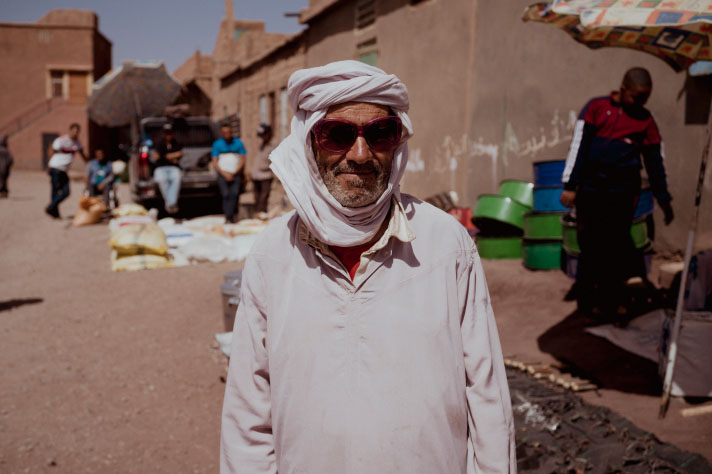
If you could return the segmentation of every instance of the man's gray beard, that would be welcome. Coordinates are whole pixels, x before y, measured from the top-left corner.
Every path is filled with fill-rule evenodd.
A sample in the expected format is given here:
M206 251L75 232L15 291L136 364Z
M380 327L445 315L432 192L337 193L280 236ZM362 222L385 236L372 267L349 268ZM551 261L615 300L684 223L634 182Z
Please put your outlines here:
M376 201L383 193L387 189L391 171L390 165L386 168L381 166L379 162L374 160L362 165L356 165L347 161L343 161L336 166L329 169L320 162L317 162L319 172L330 194L344 207L357 208L366 206ZM336 179L338 174L357 170L374 170L376 174L375 182L370 187L366 187L370 184L359 178L350 179L347 183L351 188L357 188L358 190L348 190L343 188L340 182Z

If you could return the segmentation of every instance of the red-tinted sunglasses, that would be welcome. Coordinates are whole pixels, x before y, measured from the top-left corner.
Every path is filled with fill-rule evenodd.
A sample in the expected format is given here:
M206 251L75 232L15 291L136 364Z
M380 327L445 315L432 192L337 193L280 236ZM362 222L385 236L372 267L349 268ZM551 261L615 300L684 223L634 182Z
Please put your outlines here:
M319 120L312 129L317 146L332 153L343 153L348 151L356 141L359 136L363 136L370 149L375 152L386 152L394 150L401 143L402 121L396 116L387 116L374 119L362 126L357 125L347 120L335 118L327 118Z

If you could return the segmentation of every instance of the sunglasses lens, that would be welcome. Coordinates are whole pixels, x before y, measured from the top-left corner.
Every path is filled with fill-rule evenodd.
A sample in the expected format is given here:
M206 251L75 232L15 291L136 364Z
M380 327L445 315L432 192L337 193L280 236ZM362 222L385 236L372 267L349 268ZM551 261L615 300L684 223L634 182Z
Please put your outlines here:
M319 146L329 151L336 152L342 152L348 150L352 146L356 139L357 135L357 130L351 125L347 123L334 121L335 122L325 122L320 128L318 138Z
M394 117L386 117L370 124L364 132L364 136L371 149L378 152L390 151L396 148L400 140L400 122Z

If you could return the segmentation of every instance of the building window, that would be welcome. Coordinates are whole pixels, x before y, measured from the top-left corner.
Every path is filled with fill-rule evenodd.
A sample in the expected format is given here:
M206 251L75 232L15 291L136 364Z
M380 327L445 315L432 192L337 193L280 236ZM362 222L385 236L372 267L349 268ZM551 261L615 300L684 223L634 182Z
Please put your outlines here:
M59 98L64 97L64 90L63 86L64 80L64 71L59 71L54 70L50 72L50 97L55 98L55 97Z
M280 91L280 138L283 139L288 135L288 110L287 112L288 104L288 97L286 88L282 88Z
M268 112L267 103L267 97L266 95L262 95L259 99L259 119L260 123L268 123L267 120L267 110Z
M363 29L375 23L376 17L376 0L357 0L355 11L355 21L357 29Z
M265 122L273 127L276 123L276 103L275 92L270 92L268 95L268 122Z
M364 63L368 64L372 66L377 66L379 56L377 46L377 41L375 37L357 44L357 54L358 60Z
M234 40L238 40L246 31L245 29L239 28L235 28L234 33Z

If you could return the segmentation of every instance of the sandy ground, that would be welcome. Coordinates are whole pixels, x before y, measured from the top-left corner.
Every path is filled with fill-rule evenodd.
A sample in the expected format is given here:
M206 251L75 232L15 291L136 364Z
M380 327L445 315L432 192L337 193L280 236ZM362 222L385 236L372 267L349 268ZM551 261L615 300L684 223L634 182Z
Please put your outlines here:
M223 328L220 286L224 273L239 267L233 263L199 265L174 269L123 273L110 272L107 225L73 228L70 221L83 185L73 181L71 197L60 206L64 219L54 221L42 212L49 198L49 179L44 173L16 171L10 178L10 199L0 200L1 241L0 270L0 473L44 472L67 473L91 472L152 473L184 472L217 473L220 417L225 359L213 346L213 336ZM559 363L596 380L604 389L584 394L586 401L611 408L663 440L712 459L712 416L683 419L678 412L687 403L674 398L667 419L657 420L659 398L654 365L616 349L609 344L583 333L583 327L591 322L576 314L574 304L561 301L571 282L560 272L532 272L523 268L520 261L486 261L485 267L505 354L530 362ZM123 202L127 202L127 189L122 189Z

